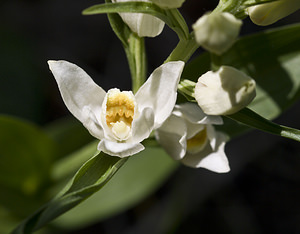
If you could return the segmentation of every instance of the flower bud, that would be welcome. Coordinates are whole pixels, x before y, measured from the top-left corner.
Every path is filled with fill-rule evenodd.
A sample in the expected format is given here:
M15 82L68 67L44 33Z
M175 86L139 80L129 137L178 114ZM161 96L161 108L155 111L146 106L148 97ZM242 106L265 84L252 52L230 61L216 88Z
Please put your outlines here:
M128 27L140 37L155 37L159 35L162 31L164 27L165 23L161 20L153 16L148 14L138 13L119 13L119 14L124 22L128 25ZM113 3L120 2L126 2L135 1L133 0L112 0ZM145 2L152 2L149 0L140 0L138 1Z
M248 8L248 13L252 22L258 25L263 26L270 25L296 11L300 8L300 1L298 0L278 0L278 1L261 4L254 6Z
M242 21L236 18L231 14L226 12L216 13L208 13L199 18L196 23L192 26L194 30L195 34L195 38L197 43L207 50L219 55L220 55L226 51L232 46L239 34L241 25L242 25Z
M228 66L223 66L216 72L210 71L204 74L199 78L197 83L195 87L195 98L197 102L200 107L206 114L211 115L227 115L232 114L238 111L248 105L254 98L256 94L255 89L256 85L254 80L242 72L232 67Z
M164 8L170 9L175 8L180 8L183 3L186 0L151 0L152 2L161 7Z

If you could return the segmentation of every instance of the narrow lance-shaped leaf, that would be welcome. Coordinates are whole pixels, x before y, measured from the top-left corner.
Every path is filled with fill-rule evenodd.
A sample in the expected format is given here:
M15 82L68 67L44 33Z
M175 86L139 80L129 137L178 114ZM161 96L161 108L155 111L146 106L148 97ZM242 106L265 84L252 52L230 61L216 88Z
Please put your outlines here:
M280 125L274 123L264 118L246 107L238 112L231 115L227 115L227 117L234 120L246 125L272 134L277 135L291 139L298 141L300 141L300 132L299 130Z
M54 225L65 230L72 229L72 230L81 229L124 211L129 208L133 207L159 188L169 177L179 165L177 161L175 161L169 157L161 147L152 147L148 145L145 149L136 155L132 156L123 166L121 170L97 193L73 209L61 216L52 223Z
M63 213L69 210L80 203L103 187L123 164L125 163L127 159L121 159L117 157L112 157L107 155L103 153L98 153L83 165L78 171L72 180L55 198L35 212L35 213L18 226L13 232L18 234L25 233L31 233L37 230Z

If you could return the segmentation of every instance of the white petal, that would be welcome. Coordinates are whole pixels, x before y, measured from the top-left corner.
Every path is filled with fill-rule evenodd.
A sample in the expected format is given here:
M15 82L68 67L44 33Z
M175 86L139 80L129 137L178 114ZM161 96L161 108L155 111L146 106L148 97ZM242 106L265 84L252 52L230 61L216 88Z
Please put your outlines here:
M149 108L145 108L140 114L140 116L136 119L133 120L132 125L132 138L128 140L128 142L133 143L140 142L146 138L148 138L152 131L154 126L154 114L153 110Z
M148 14L138 13L119 13L122 19L128 26L133 32L137 33L139 37L154 37L159 35L162 31L164 27L165 23L161 20L155 17ZM112 3L119 2L126 2L135 1L133 0L113 0ZM152 1L146 0L138 0L141 2L150 2Z
M182 104L176 105L174 109L173 114L182 118L183 119L181 120L186 122L187 130L187 139L191 138L201 130L203 129L204 125L209 124L222 124L223 122L222 118L219 116L214 116L206 115L202 110L197 104L187 102Z
M201 167L215 172L222 173L229 172L230 170L228 160L224 151L225 142L227 138L226 135L222 134L223 133L218 133L217 137L216 146L216 151L212 151L212 150L209 144L207 144L206 148L202 151L196 154L191 154L187 153L185 157L181 160L183 164L187 165L188 166L197 168Z
M121 158L133 155L143 150L144 150L144 146L142 144L138 143L134 144L128 143L123 143L115 142L104 139L100 141L100 142L98 145L98 150L103 151L103 152L112 156L114 156L121 157Z
M156 136L155 134L157 140L165 150L173 159L178 160L183 158L186 152L186 145L187 139L186 137L187 131L185 123L182 119L172 114L156 132Z
M57 83L63 99L66 105L69 110L77 119L83 123L85 127L89 130L92 135L100 139L104 135L101 127L97 120L100 116L101 112L101 106L103 101L106 94L104 90L96 84L95 84L91 78L86 72L76 65L66 61L48 61L49 66L55 78Z
M180 61L175 62L169 62L160 66L160 67L155 70L144 84L138 91L136 95L136 100L138 104L141 109L148 107L154 110L155 116L155 124L154 129L158 128L166 119L171 113L174 107L176 101L177 95L177 88L182 71L184 66L184 62Z
M179 110L182 114L185 119L189 122L195 124L212 124L219 125L223 124L223 121L221 117L220 116L216 116L206 115L203 111L198 105L193 103L188 102L186 103L185 103L178 105L175 106L175 110Z

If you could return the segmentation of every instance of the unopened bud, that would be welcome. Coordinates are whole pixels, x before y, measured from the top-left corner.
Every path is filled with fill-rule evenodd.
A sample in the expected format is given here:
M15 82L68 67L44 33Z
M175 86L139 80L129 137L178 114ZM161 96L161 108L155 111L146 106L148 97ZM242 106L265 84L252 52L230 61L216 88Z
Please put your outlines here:
M258 25L263 26L269 25L274 23L279 20L300 9L300 0L278 0L278 1L261 4L254 6L248 8L248 13L252 22Z
M232 67L228 66L223 66L216 72L210 71L204 74L199 78L195 88L195 98L197 102L200 107L206 114L211 115L227 115L232 114L238 111L248 105L254 98L256 94L255 89L256 85L254 80L242 72Z
M194 30L195 34L195 38L197 43L207 50L216 54L220 55L226 51L232 46L239 34L242 23L242 21L236 18L232 14L225 12L217 12L213 13L208 13L199 18L196 23L192 26Z
M162 31L164 27L165 23L161 20L155 17L148 14L138 13L119 13L119 14L124 22L128 25L128 27L140 37L155 37L159 35ZM126 2L135 1L133 0L112 0L113 3L120 2ZM145 2L151 2L153 1L147 0L140 0L138 1Z

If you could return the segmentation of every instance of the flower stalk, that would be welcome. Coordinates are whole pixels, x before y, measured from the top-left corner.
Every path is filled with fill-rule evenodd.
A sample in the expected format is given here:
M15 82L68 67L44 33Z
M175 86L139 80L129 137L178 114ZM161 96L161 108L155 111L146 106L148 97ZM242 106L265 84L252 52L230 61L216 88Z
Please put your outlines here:
M139 37L135 34L131 34L129 40L129 46L126 50L125 48L127 58L128 60L130 70L132 82L132 90L135 94L138 90L144 83L146 79L147 66L146 55L145 47L144 38Z

